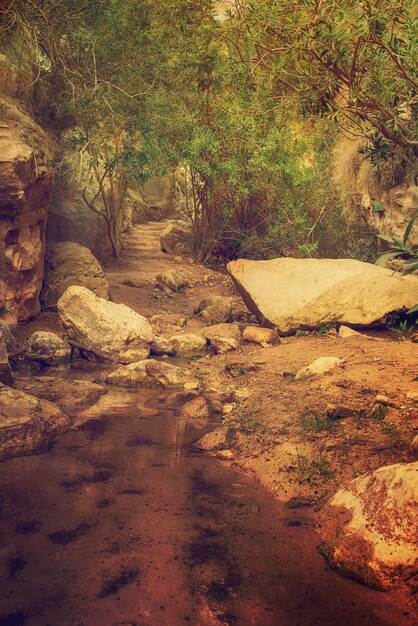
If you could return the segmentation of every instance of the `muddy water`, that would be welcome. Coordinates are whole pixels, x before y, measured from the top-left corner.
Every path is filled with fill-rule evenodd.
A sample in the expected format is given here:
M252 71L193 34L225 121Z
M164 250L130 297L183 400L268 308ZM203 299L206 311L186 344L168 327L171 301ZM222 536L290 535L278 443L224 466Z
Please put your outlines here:
M156 392L128 392L113 390L79 419L84 424L61 437L47 454L8 461L0 465L0 626L121 626L240 625L280 626L327 625L367 626L413 624L412 618L397 605L394 597L367 589L332 572L315 549L317 541L309 511L282 507L251 479L197 451L191 443L204 432L205 424L188 422L182 418L178 399Z

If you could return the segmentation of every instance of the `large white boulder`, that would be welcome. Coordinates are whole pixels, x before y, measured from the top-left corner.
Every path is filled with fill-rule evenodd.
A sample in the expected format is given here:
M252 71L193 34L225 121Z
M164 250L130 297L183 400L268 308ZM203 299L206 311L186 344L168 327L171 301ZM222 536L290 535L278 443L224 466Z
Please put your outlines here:
M57 307L69 339L72 344L77 346L84 351L104 360L125 363L148 357L150 350L150 345L153 339L153 332L148 320L123 304L117 304L98 297L85 287L71 286L65 292L58 302Z
M416 573L418 566L418 462L397 464L384 467L354 480L344 489L339 490L321 511L322 522L320 532L324 540L323 552L332 565L345 575L380 589L388 589L408 581Z
M299 329L314 329L331 322L354 326L367 326L384 321L389 314L395 311L407 310L418 302L418 276L414 275L405 276L375 265L351 259L305 259L280 258L266 261L239 260L228 263L228 270L237 288L248 307L257 317L262 324L274 327L282 334L290 334Z

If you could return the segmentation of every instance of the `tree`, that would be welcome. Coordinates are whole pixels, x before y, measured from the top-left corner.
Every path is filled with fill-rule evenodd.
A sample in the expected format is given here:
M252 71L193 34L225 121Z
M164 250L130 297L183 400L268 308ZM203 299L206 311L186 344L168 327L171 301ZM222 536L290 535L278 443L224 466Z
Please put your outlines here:
M231 52L239 62L252 64L254 73L262 80L267 79L271 86L271 94L278 107L297 106L302 113L329 117L342 133L354 137L365 137L369 143L370 157L387 159L392 154L396 153L411 163L418 153L418 143L416 135L417 85L416 63L417 53L417 23L414 0L347 0L343 2L332 0L240 0L230 22L228 38Z

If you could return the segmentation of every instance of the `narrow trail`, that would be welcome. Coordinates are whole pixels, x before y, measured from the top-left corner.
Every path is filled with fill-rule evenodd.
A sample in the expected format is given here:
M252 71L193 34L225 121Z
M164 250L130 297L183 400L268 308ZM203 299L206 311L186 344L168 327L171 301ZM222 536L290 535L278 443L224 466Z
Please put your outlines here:
M318 552L312 512L304 508L291 508L279 503L249 476L197 449L193 443L217 424L216 415L205 421L184 416L182 408L190 395L156 390L127 390L112 388L92 408L71 415L74 425L46 454L14 459L1 464L0 521L0 626L260 626L414 626L413 618L397 604L396 595L381 594L340 576L330 569ZM126 238L122 260L107 269L113 299L148 315L165 311L190 315L189 330L203 324L192 316L193 306L210 293L232 295L232 288L227 277L182 259L177 261L160 251L159 239L164 223L150 223L136 227ZM181 294L165 294L155 288L155 274L174 267L188 277L191 287ZM106 366L84 362L59 375L69 378L99 379ZM40 375L58 375L52 367Z

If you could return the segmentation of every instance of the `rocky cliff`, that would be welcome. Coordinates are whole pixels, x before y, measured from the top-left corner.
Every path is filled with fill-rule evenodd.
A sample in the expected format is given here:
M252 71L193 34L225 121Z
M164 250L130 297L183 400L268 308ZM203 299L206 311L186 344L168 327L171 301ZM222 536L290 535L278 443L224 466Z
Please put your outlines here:
M45 231L49 201L53 185L51 162L51 143L47 135L34 121L27 106L18 76L7 63L5 57L1 54L0 61L1 88L0 99L0 317L13 323L27 319L39 312L39 297L43 276L43 262L45 247Z

